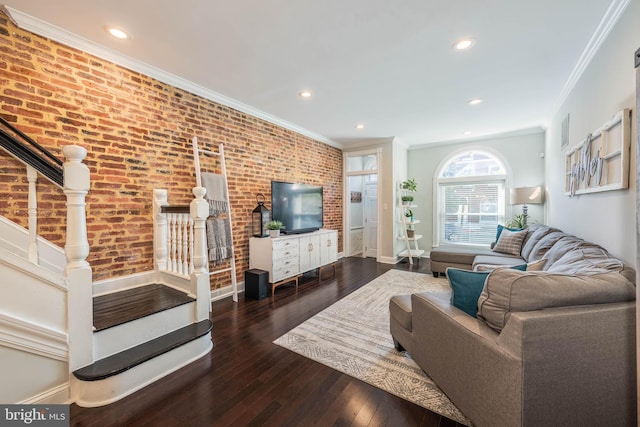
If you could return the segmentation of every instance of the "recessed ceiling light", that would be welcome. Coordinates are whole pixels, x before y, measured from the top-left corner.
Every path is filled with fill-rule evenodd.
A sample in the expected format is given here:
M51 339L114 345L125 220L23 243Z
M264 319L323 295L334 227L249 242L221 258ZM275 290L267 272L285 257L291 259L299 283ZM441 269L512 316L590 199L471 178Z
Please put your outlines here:
M470 135L473 133L470 131L466 131L462 134L466 135Z
M357 129L364 129L365 125L364 127L364 124L356 124L355 127Z
M484 100L479 98L475 98L468 101L469 106L470 105L477 105L483 102L484 102Z
M303 98L310 98L312 96L312 92L308 90L303 90L299 92L298 95Z
M466 39L461 39L454 43L453 47L457 50L465 50L471 48L474 44L475 46L475 40L471 38L464 38Z
M112 27L107 27L106 29L109 34L116 38L124 40L125 39L129 39L130 37L128 33L118 28Z

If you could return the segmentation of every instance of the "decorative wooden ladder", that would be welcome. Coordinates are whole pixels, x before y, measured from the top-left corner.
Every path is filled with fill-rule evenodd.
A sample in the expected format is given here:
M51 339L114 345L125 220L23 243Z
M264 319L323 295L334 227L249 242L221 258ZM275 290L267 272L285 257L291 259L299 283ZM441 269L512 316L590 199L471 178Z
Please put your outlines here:
M226 221L230 232L232 243L229 258L229 267L217 269L207 268L210 276L229 272L231 277L232 291L232 298L234 302L238 302L238 291L235 264L235 256L233 246L232 221L231 218L231 206L229 200L229 193L223 144L219 144L217 152L204 149L198 147L197 137L192 138L194 156L194 160L197 188L202 188L202 180L200 158L200 154L207 154L218 158L221 172L224 182L224 189L226 197Z

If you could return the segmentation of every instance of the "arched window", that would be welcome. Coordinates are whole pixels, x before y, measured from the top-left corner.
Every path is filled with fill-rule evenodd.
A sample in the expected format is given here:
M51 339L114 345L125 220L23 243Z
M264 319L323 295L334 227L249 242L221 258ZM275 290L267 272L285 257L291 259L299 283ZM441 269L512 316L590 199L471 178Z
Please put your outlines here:
M497 225L504 222L506 203L505 193L507 174L505 166L496 156L486 151L476 150L455 154L446 161L436 174L437 190L437 201L434 214L436 221L435 245L443 243L487 246L495 240L496 229Z

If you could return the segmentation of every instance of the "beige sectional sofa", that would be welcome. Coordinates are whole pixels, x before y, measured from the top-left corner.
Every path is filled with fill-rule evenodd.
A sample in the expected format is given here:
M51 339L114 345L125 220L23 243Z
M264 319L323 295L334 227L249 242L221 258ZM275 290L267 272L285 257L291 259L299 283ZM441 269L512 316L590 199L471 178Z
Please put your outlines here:
M473 317L453 305L450 293L424 293L394 296L390 302L390 330L397 348L406 349L419 366L431 377L460 410L478 426L595 426L606 425L627 426L636 425L635 271L610 255L601 247L547 226L535 225L527 231L519 256L503 256L498 253L487 253L474 257L470 266L509 264L545 260L540 271L523 271L506 268L493 269L487 276L479 299L477 317Z

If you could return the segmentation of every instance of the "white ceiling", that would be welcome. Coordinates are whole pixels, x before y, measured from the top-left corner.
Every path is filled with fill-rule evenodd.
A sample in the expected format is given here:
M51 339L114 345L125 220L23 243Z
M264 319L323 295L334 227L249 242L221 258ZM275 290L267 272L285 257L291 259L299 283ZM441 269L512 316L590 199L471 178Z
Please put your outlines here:
M312 1L290 0L181 0L2 0L22 26L26 16L36 18L40 25L60 27L72 34L57 30L55 38L72 45L89 41L110 53L114 59L132 68L141 64L181 80L230 105L251 112L342 148L373 139L395 137L401 142L411 146L461 140L499 134L545 129L585 51L611 15L611 10L626 0L401 0L334 0ZM111 38L103 28L111 24L127 30L133 37L125 42ZM476 38L476 46L465 52L454 51L452 44L463 36ZM302 89L312 90L313 97L305 100L296 95ZM476 106L469 106L466 101L478 97L486 101ZM357 122L366 125L362 130L355 129Z

